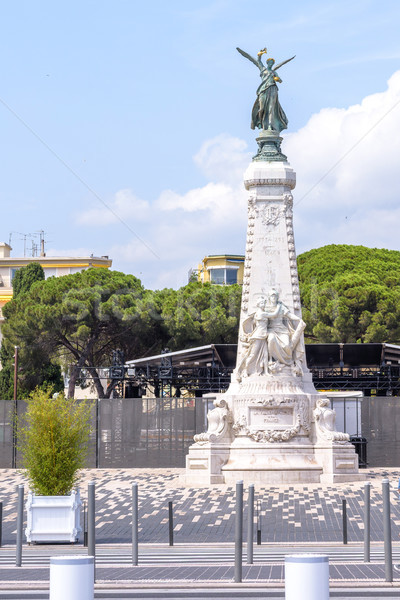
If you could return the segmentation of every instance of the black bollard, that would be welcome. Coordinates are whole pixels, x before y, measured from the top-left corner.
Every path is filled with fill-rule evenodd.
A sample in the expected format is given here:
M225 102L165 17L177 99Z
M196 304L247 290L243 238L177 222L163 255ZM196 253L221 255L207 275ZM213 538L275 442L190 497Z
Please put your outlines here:
M16 566L21 568L22 562L22 552L23 530L23 523L24 501L24 487L22 484L18 486L17 523L17 527L16 550Z
M173 505L172 501L169 501L168 505L169 519L169 545L173 547Z
M137 567L138 563L138 484L133 482L132 487L132 565Z
M385 578L387 582L392 582L393 580L392 548L391 532L390 509L390 494L389 479L385 478L382 482L383 510L384 545L385 565Z
M364 562L370 562L370 495L371 483L367 481L364 485Z
M253 540L254 518L254 484L250 484L248 491L248 518L247 541L247 564L253 564Z
M261 517L261 501L257 501L257 545L261 545L261 522L262 524Z
M348 540L347 529L347 504L346 499L342 499L342 510L343 530L343 544L347 544Z
M234 578L235 583L240 583L242 580L242 557L243 535L243 481L236 482L236 504L235 527L235 555Z
M88 482L88 513L87 517L88 531L88 555L93 556L94 560L94 574L95 572L95 482Z
M87 522L87 504L85 500L83 503L83 546L86 547L88 546L88 541Z

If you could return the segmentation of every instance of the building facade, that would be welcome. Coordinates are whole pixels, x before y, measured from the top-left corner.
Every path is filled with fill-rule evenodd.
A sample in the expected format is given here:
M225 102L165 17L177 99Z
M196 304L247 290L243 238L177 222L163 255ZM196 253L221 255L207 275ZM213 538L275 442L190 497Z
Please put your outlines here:
M205 257L198 267L197 272L197 280L203 283L209 282L220 285L243 284L244 264L244 255L210 255Z
M13 293L12 282L17 270L31 263L38 263L42 266L46 279L52 276L58 277L79 272L92 267L97 268L110 268L112 264L112 260L108 256L96 257L92 256L88 257L52 257L46 256L43 252L41 256L27 257L11 257L11 251L12 249L10 245L4 242L0 242L0 343L1 341L1 324L4 320L2 309L6 303L12 299Z

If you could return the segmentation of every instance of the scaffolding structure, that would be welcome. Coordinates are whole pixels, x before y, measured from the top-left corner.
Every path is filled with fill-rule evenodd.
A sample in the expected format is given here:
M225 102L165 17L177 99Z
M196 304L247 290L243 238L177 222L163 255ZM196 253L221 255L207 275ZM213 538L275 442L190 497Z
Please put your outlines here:
M128 361L125 365L125 398L139 390L143 394L149 390L155 397L188 395L201 396L207 393L224 392L229 386L231 375L236 363L237 346L233 344L213 344L175 352L165 351L159 355ZM365 396L400 395L400 346L380 343L377 344L306 344L307 363L312 374L315 387L319 390L361 390Z

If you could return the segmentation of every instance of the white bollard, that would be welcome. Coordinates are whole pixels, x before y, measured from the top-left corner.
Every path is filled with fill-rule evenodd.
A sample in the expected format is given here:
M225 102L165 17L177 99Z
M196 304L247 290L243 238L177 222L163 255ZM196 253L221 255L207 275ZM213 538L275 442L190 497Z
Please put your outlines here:
M60 556L50 558L50 593L49 600L94 600L94 557L90 556Z
M319 554L311 554L305 553L285 556L285 600L329 600L329 559L327 555Z

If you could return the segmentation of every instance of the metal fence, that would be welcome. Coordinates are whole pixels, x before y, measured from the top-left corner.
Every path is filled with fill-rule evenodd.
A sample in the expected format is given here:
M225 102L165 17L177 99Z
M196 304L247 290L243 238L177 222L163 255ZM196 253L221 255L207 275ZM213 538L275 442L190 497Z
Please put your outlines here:
M0 400L0 468L11 468L12 464L13 442L13 429L12 425L13 415L13 401L8 401Z
M207 429L206 415L209 401L205 398L165 398L139 398L103 399L97 400L93 408L92 421L93 429L87 466L104 468L135 467L184 467L188 448L193 442L193 436ZM400 467L400 397L390 396L364 397L361 403L362 434L368 442L368 467ZM0 468L11 468L13 449L13 402L0 400ZM17 406L19 416L26 409L26 403L20 399ZM16 467L22 467L21 458L17 452Z
M101 399L95 401L92 414L92 432L87 467L115 468L122 467L183 467L188 448L193 442L193 435L206 429L206 421L207 401L202 398L177 398L135 398ZM0 400L0 468L11 468L13 447L13 402ZM22 415L27 405L22 399L17 402L18 415ZM22 467L21 456L17 451L16 467Z
M103 399L98 401L98 420L96 429L97 435L97 464L101 467L184 467L188 447L192 444L194 434L203 431L205 426L206 402L201 398L170 398L114 399Z
M367 459L368 467L400 467L400 397L396 396L379 396L368 398L364 397L361 406L362 434L367 440Z

